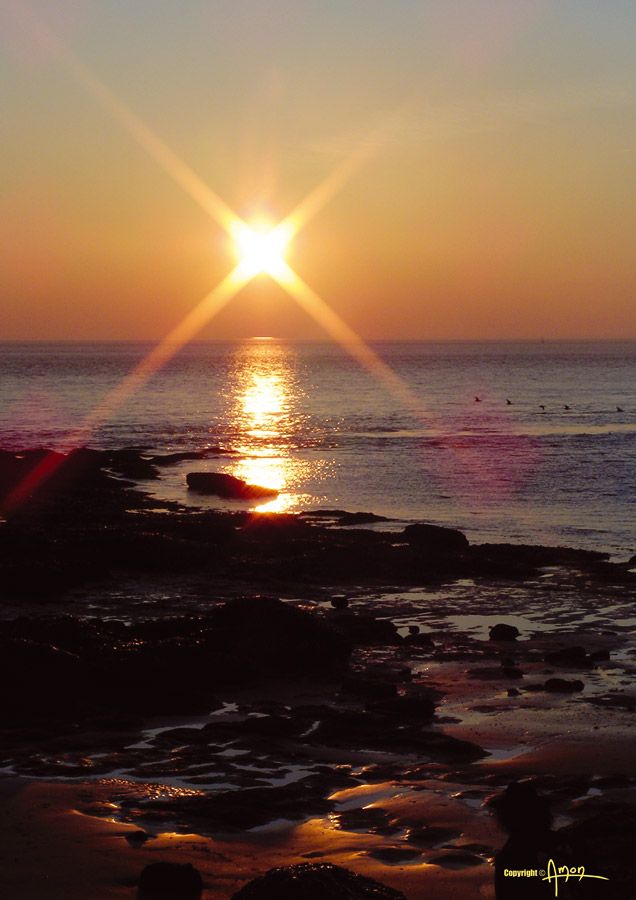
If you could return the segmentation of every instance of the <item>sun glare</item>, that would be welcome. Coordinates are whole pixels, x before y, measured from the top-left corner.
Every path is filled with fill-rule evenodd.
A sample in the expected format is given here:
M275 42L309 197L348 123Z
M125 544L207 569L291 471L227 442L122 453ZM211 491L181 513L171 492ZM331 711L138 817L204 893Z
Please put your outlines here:
M240 255L240 270L246 276L251 277L264 272L276 278L285 268L283 253L291 237L291 232L281 226L273 229L268 224L260 223L252 226L241 226L235 237Z

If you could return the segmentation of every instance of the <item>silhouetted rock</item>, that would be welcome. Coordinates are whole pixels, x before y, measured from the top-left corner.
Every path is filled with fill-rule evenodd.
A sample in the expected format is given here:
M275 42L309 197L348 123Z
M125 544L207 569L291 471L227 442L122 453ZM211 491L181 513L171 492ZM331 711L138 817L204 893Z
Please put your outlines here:
M572 646L560 649L545 654L544 660L552 665L573 668L593 668L593 661L587 655L585 649L581 646Z
M389 864L398 863L411 860L421 856L421 851L410 848L402 844L394 847L381 847L367 852L369 856L382 862Z
M599 884L603 887L596 895L602 894L603 900L624 900L629 897L636 897L636 869L634 865L634 834L636 834L636 811L632 805L612 803L609 807L560 829L557 833L564 842L568 842L576 848L578 852L574 861L577 865L585 864L587 874L604 876L608 881L590 883L595 885Z
M169 465L184 461L204 459L220 455L229 455L236 452L215 446L198 451L186 451L155 455L150 458L151 463L158 466Z
M186 479L189 489L203 493L231 499L251 499L278 496L278 491L261 486L249 484L243 480L231 475L223 473L195 472L187 474Z
M457 529L428 524L414 524L406 527L403 534L412 549L420 553L431 554L461 554L468 549L469 543L465 535Z
M386 517L367 512L358 512L352 513L346 512L342 512L337 519L337 524L341 526L350 526L373 523L383 521L389 521Z
M358 875L344 868L326 863L321 864L302 864L288 867L272 869L263 876L252 881L232 896L232 900L406 900L404 894L373 879Z
M551 546L498 543L487 543L478 545L471 545L466 556L467 571L486 577L506 577L523 579L534 576L538 569L550 566L571 566L587 571L592 567L609 559L609 553Z
M137 895L140 900L197 900L202 896L203 884L200 873L190 864L179 864L171 862L158 862L146 866L140 876Z
M374 833L387 833L390 827L390 817L386 810L380 807L371 806L364 808L359 808L348 810L335 814L332 819L334 825L344 831L364 831ZM400 830L398 824L394 830Z
M411 828L407 831L406 839L409 842L424 846L433 846L444 843L459 837L461 833L454 829L442 826L435 826L424 825Z
M153 463L142 455L142 451L135 448L121 448L123 449L108 452L108 463L110 468L114 471L126 477L141 480L156 479L160 476L157 469Z
M396 683L375 678L371 678L360 675L352 675L343 681L341 690L343 694L348 694L365 699L381 699L397 697L398 692Z
M387 619L381 619L371 615L346 613L333 616L330 621L340 630L356 645L380 646L388 644L393 645L402 643L402 638L399 634L396 626Z
M502 623L499 623L490 628L489 639L495 641L508 641L515 640L520 634L519 630L514 626Z
M497 680L503 678L520 679L524 676L521 670L513 666L489 666L485 667L478 667L468 670L467 674L472 679L487 680Z
M149 836L147 832L138 829L137 831L128 833L124 837L133 849L138 849L149 840Z
M571 680L556 678L549 678L543 685L545 691L551 693L575 693L583 691L584 687L584 683L579 680Z
M412 722L427 723L432 720L435 712L435 705L432 698L419 696L397 696L397 697L371 701L367 702L365 707L369 712L378 713L400 722L408 721Z
M409 634L404 638L404 642L410 646L419 647L427 649L432 649L434 646L434 642L429 634L419 631L419 626L409 626Z
M351 649L350 640L328 623L303 610L269 597L242 597L218 606L205 616L176 616L125 625L115 621L83 620L68 616L0 621L0 699L5 715L14 718L49 715L65 718L118 710L159 714L181 713L210 707L216 686L291 675L343 674Z
M343 610L349 607L349 599L345 596L340 595L332 598L331 603L332 607L337 610Z

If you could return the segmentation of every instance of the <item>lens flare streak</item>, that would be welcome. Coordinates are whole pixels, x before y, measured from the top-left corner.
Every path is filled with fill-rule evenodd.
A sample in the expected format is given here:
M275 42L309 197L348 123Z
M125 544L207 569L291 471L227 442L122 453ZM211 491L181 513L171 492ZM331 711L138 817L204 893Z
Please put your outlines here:
M278 282L320 326L391 392L394 397L421 418L424 412L421 402L406 384L284 261L282 253L289 242L345 184L378 149L384 138L386 123L351 153L276 227L265 232L258 226L251 228L139 117L82 61L72 53L26 4L11 4L11 10L21 25L42 48L51 54L97 103L111 115L149 156L234 239L240 251L240 262L135 368L86 418L58 449L65 454L86 442L92 432L109 418L189 341L257 274L265 272ZM2 510L5 515L17 507L54 473L65 458L52 454L41 462L6 499Z

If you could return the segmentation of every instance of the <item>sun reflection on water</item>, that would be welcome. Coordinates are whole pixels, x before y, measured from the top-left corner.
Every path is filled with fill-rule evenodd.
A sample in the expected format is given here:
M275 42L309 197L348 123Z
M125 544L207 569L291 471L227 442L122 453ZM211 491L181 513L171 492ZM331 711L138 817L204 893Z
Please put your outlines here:
M244 419L248 423L247 433L254 437L269 437L276 439L279 435L277 420L285 410L287 397L283 380L279 374L252 372L248 375L249 382L244 393L239 399Z
M277 490L280 494L274 499L255 503L254 510L277 512L284 511L298 506L299 495L309 464L292 455L297 442L298 402L302 394L294 372L295 355L293 348L283 342L255 340L243 344L237 349L233 373L230 380L231 402L230 416L232 429L237 436L237 442L233 448L242 456L232 466L230 473L250 483Z

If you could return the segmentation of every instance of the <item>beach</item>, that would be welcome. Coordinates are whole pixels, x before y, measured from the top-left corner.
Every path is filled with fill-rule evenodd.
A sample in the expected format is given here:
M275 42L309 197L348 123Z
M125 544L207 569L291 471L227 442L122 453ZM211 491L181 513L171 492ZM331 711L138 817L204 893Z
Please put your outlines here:
M635 807L633 600L636 582L628 560L616 562L603 553L542 546L472 544L456 529L420 526L373 531L374 516L333 511L315 515L214 511L189 507L157 509L153 498L113 476L107 451L79 451L69 457L55 457L53 473L2 524L3 563L3 833L5 894L26 897L134 897L143 867L154 861L191 862L202 874L205 900L229 900L245 884L276 866L330 862L400 891L408 898L494 896L494 859L506 840L489 803L513 781L528 781L550 802L555 828L599 869L598 896L625 898L634 887L622 835L629 834ZM47 456L5 453L1 462L6 502L7 488ZM541 885L549 897L555 884Z
M636 532L636 270L633 263L635 5L526 0L375 2L165 0L0 0L3 101L0 324L0 899L31 900L636 900L633 842L636 831Z

